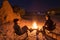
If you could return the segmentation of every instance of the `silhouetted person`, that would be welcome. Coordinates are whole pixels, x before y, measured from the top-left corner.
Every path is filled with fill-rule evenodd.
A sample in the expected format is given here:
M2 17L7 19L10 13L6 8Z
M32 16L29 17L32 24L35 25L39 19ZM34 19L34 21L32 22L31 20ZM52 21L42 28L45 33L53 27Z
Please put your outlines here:
M45 15L46 21L44 27L43 25L43 30L45 34L45 29L47 29L49 31L53 31L55 28L56 23L55 25L54 23L51 19L49 15Z
M14 27L14 32L18 35L22 34L20 27L17 22L18 22L19 19L14 19L14 25L13 29Z
M27 33L28 27L26 25L21 28L20 27L18 24L18 20L20 19L14 19L14 25L13 29L14 27L14 31L18 36L19 34L19 36L24 34L25 32L26 34L26 38L25 36L24 40L26 40L26 39L28 36L28 31Z

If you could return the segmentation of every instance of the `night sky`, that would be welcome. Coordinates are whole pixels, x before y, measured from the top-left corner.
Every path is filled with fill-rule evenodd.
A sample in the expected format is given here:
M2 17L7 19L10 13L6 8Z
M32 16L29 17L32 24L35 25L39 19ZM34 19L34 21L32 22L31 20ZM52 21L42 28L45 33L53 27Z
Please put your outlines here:
M41 11L45 11L51 8L60 8L60 0L9 0L9 2L12 6L16 5L25 9L28 11L36 11L34 10ZM0 0L0 7L2 3L2 0Z

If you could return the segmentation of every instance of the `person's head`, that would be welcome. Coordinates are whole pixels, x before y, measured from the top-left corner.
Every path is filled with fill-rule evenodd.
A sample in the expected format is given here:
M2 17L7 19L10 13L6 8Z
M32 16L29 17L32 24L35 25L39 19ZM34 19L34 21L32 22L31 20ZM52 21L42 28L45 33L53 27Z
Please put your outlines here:
M50 20L50 16L49 15L45 15L46 20Z
M19 19L15 19L13 21L16 25Z

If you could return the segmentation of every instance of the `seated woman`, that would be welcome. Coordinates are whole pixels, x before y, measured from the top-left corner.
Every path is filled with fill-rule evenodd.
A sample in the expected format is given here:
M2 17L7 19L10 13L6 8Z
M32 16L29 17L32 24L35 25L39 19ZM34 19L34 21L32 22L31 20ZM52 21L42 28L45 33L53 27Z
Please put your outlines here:
M54 24L54 23L51 19L49 15L47 15L45 16L46 20L46 21L43 27L43 30L45 34L45 29L47 29L49 31L53 31L56 27L55 28L56 24Z

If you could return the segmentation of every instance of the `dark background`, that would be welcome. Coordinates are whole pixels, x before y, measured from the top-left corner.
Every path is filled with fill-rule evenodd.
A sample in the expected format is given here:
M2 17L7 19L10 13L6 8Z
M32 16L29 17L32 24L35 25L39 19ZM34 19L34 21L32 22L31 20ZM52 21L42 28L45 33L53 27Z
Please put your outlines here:
M45 11L51 8L59 8L60 6L60 0L8 0L11 5L14 6L15 5L23 8L28 11ZM3 0L0 0L0 7L1 7Z

